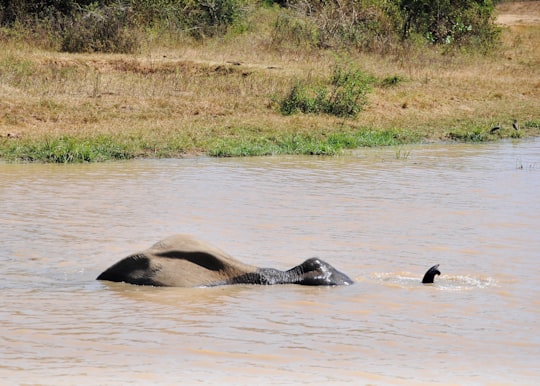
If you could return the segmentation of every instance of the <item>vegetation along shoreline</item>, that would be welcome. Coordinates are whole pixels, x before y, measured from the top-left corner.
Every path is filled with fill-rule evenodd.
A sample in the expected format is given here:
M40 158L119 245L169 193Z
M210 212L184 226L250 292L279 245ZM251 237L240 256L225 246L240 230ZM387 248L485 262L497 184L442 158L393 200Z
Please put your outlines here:
M11 162L91 162L136 158L175 158L202 154L216 157L291 154L333 155L364 146L399 146L403 144L446 141L481 142L540 136L540 2L460 2L440 1L438 9L422 7L419 0L355 2L240 0L193 2L180 0L26 1L5 1L0 4L0 160Z

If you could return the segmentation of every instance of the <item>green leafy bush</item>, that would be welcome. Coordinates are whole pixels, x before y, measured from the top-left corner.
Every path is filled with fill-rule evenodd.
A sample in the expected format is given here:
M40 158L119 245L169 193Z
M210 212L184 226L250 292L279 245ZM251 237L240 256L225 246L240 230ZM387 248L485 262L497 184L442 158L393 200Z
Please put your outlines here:
M435 2L428 0L400 0L400 7L403 17L402 37L407 38L411 34L419 34L431 43L436 44L445 44L470 45L488 48L497 42L500 29L494 25L494 6L492 0L439 0Z
M280 111L285 115L289 115L297 112L308 113L323 113L333 115L340 117L355 117L363 108L367 103L367 95L371 90L371 84L374 79L360 70L349 66L336 66L328 85L308 85L303 82L297 82L291 89L287 95L280 103Z
M298 112L309 113L318 112L318 109L316 107L316 98L314 98L312 90L308 90L307 86L302 82L297 82L291 89L286 97L281 101L280 106L280 110L282 114L286 115L290 115Z
M367 95L371 90L371 85L374 79L360 70L355 68L337 66L332 77L330 91L324 103L324 108L323 112L337 116L344 117L348 116L353 117L359 113L368 102Z

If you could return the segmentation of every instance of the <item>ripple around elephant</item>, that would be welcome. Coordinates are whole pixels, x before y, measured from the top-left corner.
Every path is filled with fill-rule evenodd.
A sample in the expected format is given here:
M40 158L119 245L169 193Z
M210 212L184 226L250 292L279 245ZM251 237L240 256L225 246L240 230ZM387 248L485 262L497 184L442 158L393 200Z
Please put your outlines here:
M318 258L311 258L285 272L271 268L260 268L242 263L224 252L189 235L175 235L158 242L146 250L129 256L121 260L106 270L98 276L96 280L103 280L143 285L182 287L195 287L214 286L232 284L259 284L263 285L290 284L332 286L353 284L353 280L327 263Z

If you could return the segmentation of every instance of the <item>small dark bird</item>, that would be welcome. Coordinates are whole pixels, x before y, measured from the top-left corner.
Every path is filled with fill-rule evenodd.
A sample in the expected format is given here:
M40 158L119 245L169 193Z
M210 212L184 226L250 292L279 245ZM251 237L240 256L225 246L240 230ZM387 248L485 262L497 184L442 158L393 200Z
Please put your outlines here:
M434 283L434 279L436 275L440 275L442 273L438 270L439 264L432 266L425 274L422 280L422 283L425 284Z
M514 130L519 131L519 125L517 120L515 118L513 121L512 127L513 125Z
M501 129L500 123L499 122L496 126L492 127L489 133L492 134Z

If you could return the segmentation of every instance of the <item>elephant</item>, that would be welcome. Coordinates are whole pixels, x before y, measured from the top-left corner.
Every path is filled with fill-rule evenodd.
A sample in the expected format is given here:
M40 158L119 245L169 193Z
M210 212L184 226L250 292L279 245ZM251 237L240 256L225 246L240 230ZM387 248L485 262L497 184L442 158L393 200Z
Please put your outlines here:
M96 279L117 282L123 282L139 285L178 287L207 287L234 284L258 284L263 285L286 284L295 284L317 286L333 286L353 284L353 280L324 261L318 258L309 258L301 264L286 271L269 268L261 268L243 263L215 247L186 234L177 234L160 241L144 251L130 255L110 267L100 274Z

